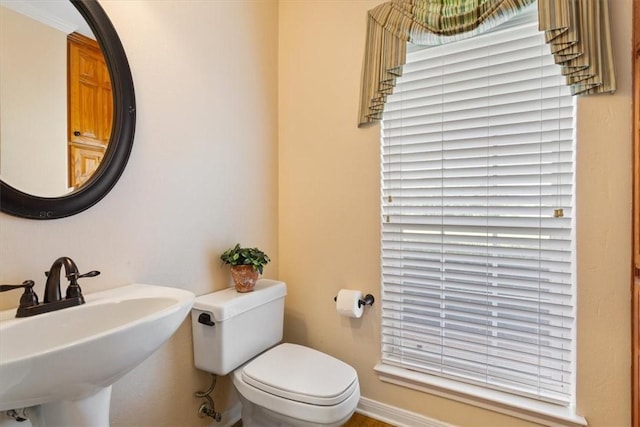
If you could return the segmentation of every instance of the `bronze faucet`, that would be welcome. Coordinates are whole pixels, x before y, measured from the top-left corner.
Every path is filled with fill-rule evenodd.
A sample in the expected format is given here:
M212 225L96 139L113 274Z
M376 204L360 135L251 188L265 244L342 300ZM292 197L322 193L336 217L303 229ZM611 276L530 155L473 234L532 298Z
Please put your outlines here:
M91 271L82 275L78 273L77 267L74 261L68 257L60 257L54 261L49 271L44 273L47 277L44 294L43 302L38 304L38 298L33 289L34 281L28 280L19 285L0 285L0 292L21 288L25 288L15 317L26 317L48 312L54 311L73 306L80 305L85 303L78 281L79 278L94 277L101 273L98 271ZM69 281L69 285L66 290L65 298L62 298L60 286L60 271L64 265L65 271L65 276Z

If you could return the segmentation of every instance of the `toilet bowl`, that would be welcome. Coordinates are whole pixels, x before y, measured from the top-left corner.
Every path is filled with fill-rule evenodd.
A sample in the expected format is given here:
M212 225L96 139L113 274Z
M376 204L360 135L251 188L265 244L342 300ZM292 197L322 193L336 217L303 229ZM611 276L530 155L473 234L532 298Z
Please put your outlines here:
M233 372L232 382L241 397L243 426L291 426L299 427L332 426L341 426L348 420L355 410L360 396L357 375L353 368L337 359L310 348L293 344L282 344L257 357Z
M191 314L194 340L194 361L197 368L220 375L231 374L231 380L238 393L242 407L242 419L244 427L330 427L343 425L354 412L360 397L359 384L356 371L349 365L329 355L307 347L290 343L278 344L282 338L282 326L286 285L282 282L264 279L257 283L254 291L248 294L238 293L232 288L197 297Z

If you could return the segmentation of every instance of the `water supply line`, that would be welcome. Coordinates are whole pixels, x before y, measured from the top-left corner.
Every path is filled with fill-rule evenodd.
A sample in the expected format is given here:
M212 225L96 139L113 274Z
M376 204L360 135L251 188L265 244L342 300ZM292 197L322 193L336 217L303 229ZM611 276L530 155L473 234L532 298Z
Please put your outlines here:
M199 418L204 418L204 416L208 416L212 418L217 422L220 422L223 416L218 412L215 409L214 401L210 395L213 391L216 385L217 381L217 374L212 374L212 381L210 386L205 392L199 391L195 391L195 397L207 399L205 403L204 401L199 408L198 412Z
M22 408L20 409L11 409L6 411L6 415L11 418L18 422L23 422L28 420L28 416L26 410L26 408Z

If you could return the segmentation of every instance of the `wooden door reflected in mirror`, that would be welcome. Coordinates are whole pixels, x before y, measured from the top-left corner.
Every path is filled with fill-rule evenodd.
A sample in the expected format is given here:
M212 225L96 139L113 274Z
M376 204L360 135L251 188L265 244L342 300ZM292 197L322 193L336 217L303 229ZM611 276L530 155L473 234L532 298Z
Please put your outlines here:
M69 90L68 107L68 185L72 188L78 188L90 178L99 165L104 155L110 138L113 114L113 100L111 83L105 59L101 50L96 41L76 33L72 33L67 37L68 55L68 86Z

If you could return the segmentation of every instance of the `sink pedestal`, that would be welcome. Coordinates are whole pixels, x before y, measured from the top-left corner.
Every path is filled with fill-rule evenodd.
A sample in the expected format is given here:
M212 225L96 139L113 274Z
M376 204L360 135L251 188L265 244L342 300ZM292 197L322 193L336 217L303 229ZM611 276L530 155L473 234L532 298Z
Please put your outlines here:
M40 405L39 410L32 419L32 427L39 427L62 426L78 426L109 427L109 411L112 386L109 386L100 390L96 393L83 399L71 401L60 401L48 403Z

